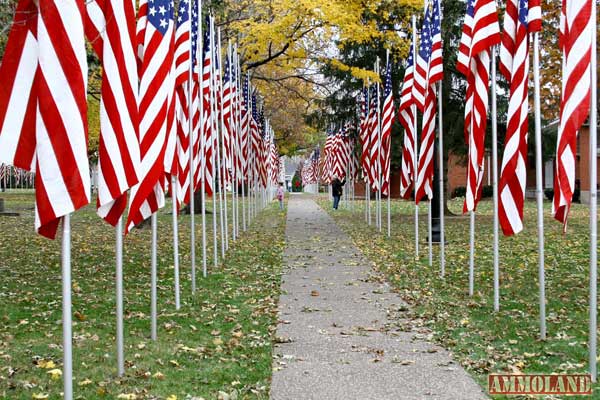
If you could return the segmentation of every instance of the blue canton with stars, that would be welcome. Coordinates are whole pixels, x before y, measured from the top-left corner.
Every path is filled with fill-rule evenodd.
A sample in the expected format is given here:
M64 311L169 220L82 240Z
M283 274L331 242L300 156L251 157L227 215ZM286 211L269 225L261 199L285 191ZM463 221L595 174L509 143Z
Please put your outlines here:
M388 64L386 67L385 77L384 90L384 97L387 98L390 94L392 91L391 67L391 63L388 62Z
M194 0L192 3L192 9L191 32L191 38L192 60L194 60L194 64L196 64L197 51L198 39L198 3ZM189 0L180 0L179 5L177 16L177 25L178 27L188 22L189 20Z
M423 59L429 62L432 52L433 37L441 33L441 27L439 3L437 0L433 0L433 7L429 5L426 11L420 38L419 56Z
M414 62L413 55L414 49L414 45L412 42L411 44L407 61L406 69L413 67Z
M208 53L209 55L211 50L210 29L210 19L208 15L207 15L205 19L205 23L206 25L204 31L203 44L204 60L206 57Z
M230 82L231 69L230 66L229 58L227 55L225 58L224 76L223 78L224 82Z
M521 24L526 28L528 27L528 12L529 14L528 0L519 0L519 13L518 18Z
M243 98L246 106L246 108L249 102L249 86L248 77L245 77L245 79L243 79L243 88L242 86Z
M172 0L148 0L148 13L147 18L149 23L158 31L163 35L168 31L169 25L173 19L173 5Z
M467 15L471 16L469 17L474 17L474 6L475 0L468 0L467 9Z

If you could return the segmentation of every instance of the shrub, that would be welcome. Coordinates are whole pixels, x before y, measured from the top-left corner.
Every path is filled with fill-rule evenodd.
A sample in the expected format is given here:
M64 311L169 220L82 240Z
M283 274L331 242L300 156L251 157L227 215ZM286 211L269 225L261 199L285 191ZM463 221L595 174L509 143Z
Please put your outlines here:
M581 192L579 188L576 188L573 193L572 203L580 203L580 194ZM550 201L554 200L553 199L554 194L554 190L552 189L545 189L544 192L546 198Z
M453 190L451 194L451 198L462 197L464 197L466 194L466 187L462 186L458 186Z
M489 198L493 197L493 187L490 185L484 185L482 189L482 198Z

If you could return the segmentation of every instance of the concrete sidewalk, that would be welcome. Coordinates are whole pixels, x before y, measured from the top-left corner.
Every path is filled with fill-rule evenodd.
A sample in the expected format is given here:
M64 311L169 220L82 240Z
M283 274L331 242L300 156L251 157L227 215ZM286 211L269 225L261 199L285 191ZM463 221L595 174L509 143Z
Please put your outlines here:
M465 371L453 361L447 351L427 341L426 332L405 332L398 327L406 306L399 297L391 292L386 284L379 283L369 265L347 235L340 231L333 220L307 196L292 196L288 205L286 236L285 265L279 309L278 342L274 350L273 377L270 398L274 400L326 400L443 399L462 400L487 398L483 391Z

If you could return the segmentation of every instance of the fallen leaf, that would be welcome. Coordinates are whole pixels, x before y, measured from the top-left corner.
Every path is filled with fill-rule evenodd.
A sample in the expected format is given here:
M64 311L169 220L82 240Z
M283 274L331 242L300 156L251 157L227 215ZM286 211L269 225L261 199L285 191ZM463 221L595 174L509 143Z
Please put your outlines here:
M53 369L46 372L49 374L53 380L59 380L62 375L62 370L58 369Z

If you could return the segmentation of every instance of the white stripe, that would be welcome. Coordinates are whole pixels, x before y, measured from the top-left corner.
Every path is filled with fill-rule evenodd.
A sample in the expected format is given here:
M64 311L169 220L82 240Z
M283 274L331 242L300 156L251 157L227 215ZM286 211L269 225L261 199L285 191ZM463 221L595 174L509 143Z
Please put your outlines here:
M0 130L0 162L8 164L14 164L14 159L24 120L26 107L30 97L34 78L37 67L37 43L32 34L28 32L17 70L10 99L7 108L4 123Z

